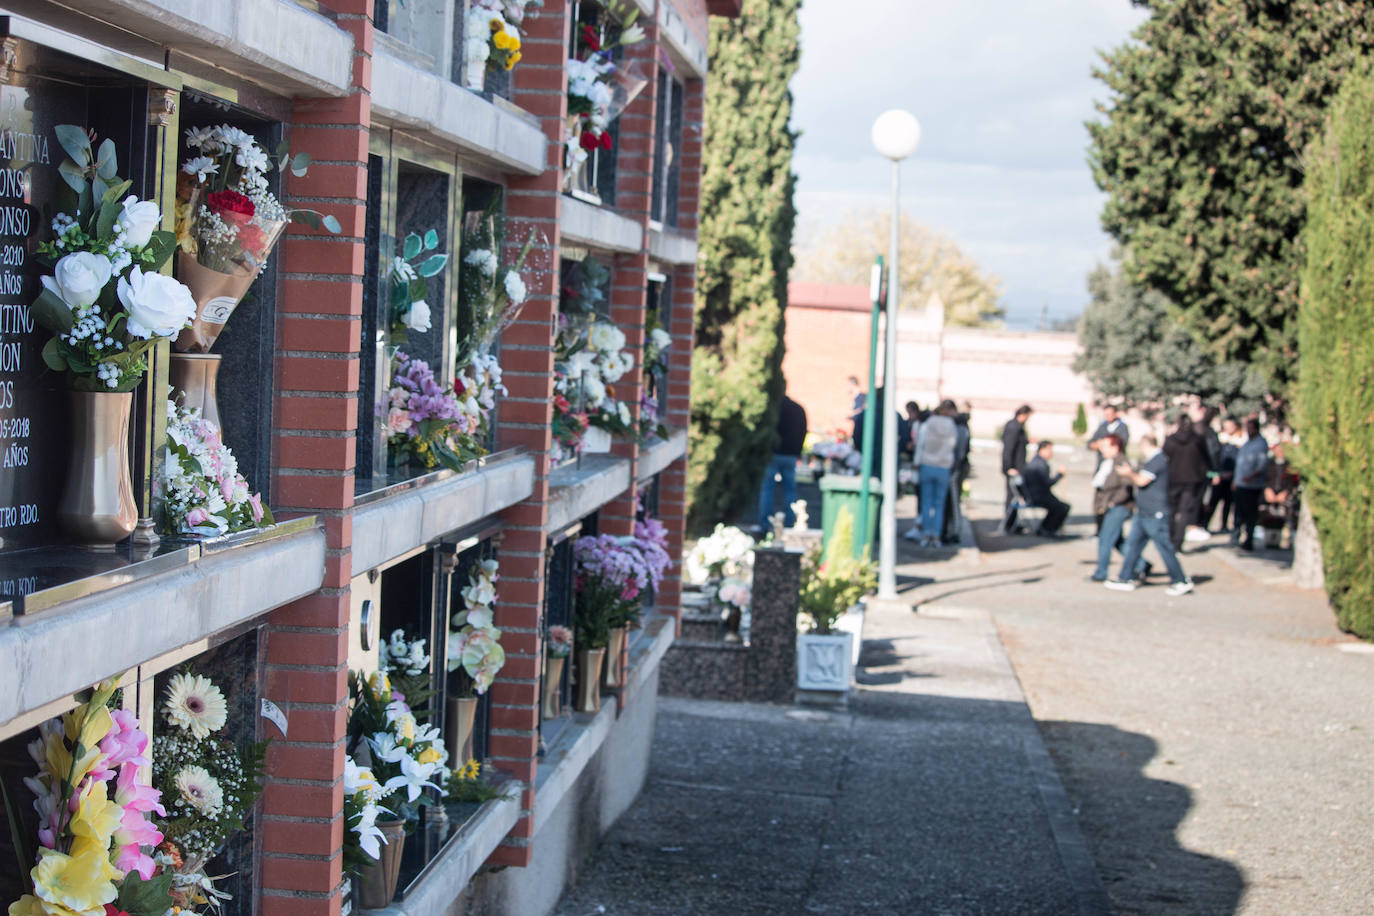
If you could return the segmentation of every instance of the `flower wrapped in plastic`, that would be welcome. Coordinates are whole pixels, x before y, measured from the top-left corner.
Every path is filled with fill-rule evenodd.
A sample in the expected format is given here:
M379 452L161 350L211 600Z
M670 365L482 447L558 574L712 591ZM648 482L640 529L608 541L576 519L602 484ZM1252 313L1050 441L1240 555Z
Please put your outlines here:
M165 528L174 533L213 536L273 525L273 516L259 494L251 491L246 480L239 472L234 454L221 440L219 427L202 417L197 409L177 407L170 399L167 403L167 440L163 488Z
M460 592L467 609L455 617L449 636L447 667L450 673L461 672L458 695L471 697L486 693L505 662L505 652L500 644L501 630L494 625L495 586L499 578L499 565L495 559L485 559L474 565L469 575L469 584Z

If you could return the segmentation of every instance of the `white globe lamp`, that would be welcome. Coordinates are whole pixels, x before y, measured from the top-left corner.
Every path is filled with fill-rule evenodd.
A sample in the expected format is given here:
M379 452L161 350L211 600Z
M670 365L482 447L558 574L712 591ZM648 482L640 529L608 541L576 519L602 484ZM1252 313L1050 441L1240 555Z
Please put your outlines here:
M874 146L880 154L894 161L900 161L912 155L918 147L921 134L919 122L911 113L899 109L885 111L876 119L871 129L871 138Z

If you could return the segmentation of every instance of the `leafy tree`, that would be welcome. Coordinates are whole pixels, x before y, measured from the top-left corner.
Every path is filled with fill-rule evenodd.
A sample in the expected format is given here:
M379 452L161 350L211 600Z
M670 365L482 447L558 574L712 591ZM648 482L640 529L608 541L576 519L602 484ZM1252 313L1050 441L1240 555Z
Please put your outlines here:
M900 226L901 309L922 309L932 292L938 291L945 305L945 324L964 326L980 326L998 323L1005 313L999 302L1002 292L1000 278L986 272L952 240L902 215ZM798 251L793 279L804 282L856 284L867 285L876 256L889 250L890 211L854 211Z
M688 472L689 525L698 530L742 512L752 503L776 437L777 408L781 398L784 321L791 243L794 222L792 156L796 138L789 124L793 100L787 86L798 66L799 0L746 0L738 20L711 19L710 72L706 93L695 349L693 355L692 428Z
M1105 229L1134 252L1130 281L1159 290L1179 307L1190 328L1225 359L1259 363L1279 394L1285 393L1296 359L1297 276L1304 259L1299 238L1304 218L1302 152L1319 129L1326 107L1356 59L1374 44L1374 3L1321 0L1132 0L1152 12L1127 44L1103 56L1105 66L1095 74L1111 88L1110 103L1098 107L1104 119L1088 125L1096 181L1109 197L1102 217Z
M1224 403L1231 413L1249 413L1261 407L1267 386L1258 371L1233 362L1222 363L1193 337L1161 293L1141 288L1129 278L1137 273L1130 257L1112 267L1100 264L1088 277L1090 301L1079 321L1080 352L1075 361L1074 370L1086 374L1100 395L1151 414L1167 407L1175 397L1194 394L1208 403Z
M1374 77L1367 68L1348 81L1334 105L1327 135L1312 148L1307 176L1308 216L1303 238L1308 258L1301 276L1303 304L1297 319L1300 361L1294 424L1302 437L1298 459L1304 476L1304 494L1320 537L1327 590L1341 628L1374 639L1374 530L1370 517L1374 488L1369 469L1374 453L1374 262L1374 102Z

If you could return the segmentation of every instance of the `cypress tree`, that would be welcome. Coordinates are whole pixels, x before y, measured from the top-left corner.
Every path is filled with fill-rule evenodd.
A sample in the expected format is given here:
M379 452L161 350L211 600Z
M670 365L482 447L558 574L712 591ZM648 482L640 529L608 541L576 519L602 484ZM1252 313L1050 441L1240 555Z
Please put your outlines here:
M1299 241L1304 215L1302 152L1320 129L1326 108L1356 61L1374 46L1374 4L1365 0L1135 0L1152 11L1128 44L1104 56L1105 67L1096 74L1112 91L1101 121L1089 124L1092 160L1098 185L1109 195L1102 223L1135 257L1130 282L1161 292L1186 318L1188 327L1224 360L1258 364L1277 393L1285 394L1296 362L1297 277L1304 260Z
M1304 493L1321 539L1326 586L1341 628L1374 639L1374 491L1371 467L1374 456L1374 275L1374 112L1374 77L1367 68L1347 81L1333 107L1326 135L1309 153L1307 180L1307 222L1303 235L1308 260L1301 275L1303 304L1297 317L1300 360L1294 423L1301 437L1299 460L1304 480Z
M799 0L745 0L738 20L711 19L709 78L706 93L696 322L688 477L689 525L698 530L746 512L754 501L762 471L774 445L778 404L781 399L784 316L794 219L792 157L796 137L789 124L793 100L787 86L798 66Z

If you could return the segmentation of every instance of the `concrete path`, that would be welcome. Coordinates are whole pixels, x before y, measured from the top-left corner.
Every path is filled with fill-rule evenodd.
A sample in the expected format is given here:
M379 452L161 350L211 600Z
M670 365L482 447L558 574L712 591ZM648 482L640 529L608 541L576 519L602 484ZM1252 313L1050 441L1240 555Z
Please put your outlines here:
M557 908L561 914L1012 913L1374 913L1374 807L1366 802L1374 769L1374 653L1336 630L1321 595L1293 590L1276 556L1231 559L1221 540L1183 558L1199 589L1180 599L1165 598L1163 582L1127 595L1085 581L1094 553L1089 516L1075 516L1066 541L992 535L1002 502L994 455L978 454L972 506L983 552L902 550L899 573L908 605L870 611L858 685L845 712L662 699L649 784ZM1086 506L1091 455L1078 454L1060 491L1064 499Z

